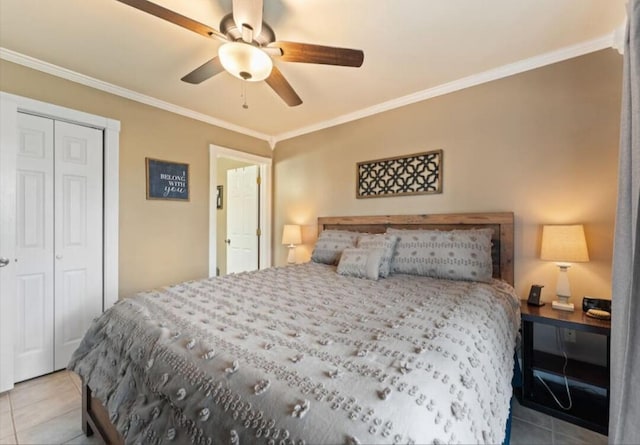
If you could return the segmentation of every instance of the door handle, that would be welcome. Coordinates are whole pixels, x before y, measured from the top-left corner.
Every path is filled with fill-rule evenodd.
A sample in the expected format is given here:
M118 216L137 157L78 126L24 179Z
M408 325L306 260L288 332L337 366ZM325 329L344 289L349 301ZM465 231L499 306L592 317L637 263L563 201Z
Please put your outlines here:
M10 260L9 259L4 257L0 257L0 267L4 267L8 265L10 262Z
M231 240L229 239L225 239L224 242L228 245L232 244L231 243Z

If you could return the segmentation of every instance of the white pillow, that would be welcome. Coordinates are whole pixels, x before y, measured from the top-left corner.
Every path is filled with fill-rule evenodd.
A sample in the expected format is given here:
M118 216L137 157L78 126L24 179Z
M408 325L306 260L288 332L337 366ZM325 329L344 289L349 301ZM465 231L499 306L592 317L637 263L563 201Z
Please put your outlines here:
M313 262L328 264L333 265L338 264L343 250L348 247L355 247L357 239L360 233L341 230L323 230L320 234L316 242L311 258Z
M365 234L358 237L357 247L362 248L370 248L383 249L384 252L380 266L379 275L380 277L385 278L390 274L392 257L398 240L398 236L393 234Z
M444 231L432 230L401 230L389 228L386 233L396 234L399 238L392 261L391 272L426 276L449 279L488 282L492 280L493 265L491 255L491 238L493 233L493 229L479 229Z
M360 278L366 278L372 280L377 280L379 276L379 269L384 253L384 249L368 249L351 247L343 250L336 272L342 275Z

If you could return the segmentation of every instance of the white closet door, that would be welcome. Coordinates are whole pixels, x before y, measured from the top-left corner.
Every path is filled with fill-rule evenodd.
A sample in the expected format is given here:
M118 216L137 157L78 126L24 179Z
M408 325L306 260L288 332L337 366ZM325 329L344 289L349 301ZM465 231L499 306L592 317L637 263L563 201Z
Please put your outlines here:
M53 183L54 164L53 159L53 140L54 124L53 120L19 113L18 118L18 144L16 164L16 259L16 305L17 311L15 323L16 329L14 348L14 378L16 382L44 374L53 371L54 357L53 338L54 306L54 250L53 227L54 220Z
M227 171L227 237L230 242L227 246L227 273L258 270L258 240L257 231L259 226L258 197L259 188L257 183L258 173L258 166L251 166Z
M55 370L65 368L73 352L77 347L93 319L101 314L103 301L103 267L102 263L103 221L103 183L102 176L103 168L102 131L72 124L55 121L55 319Z

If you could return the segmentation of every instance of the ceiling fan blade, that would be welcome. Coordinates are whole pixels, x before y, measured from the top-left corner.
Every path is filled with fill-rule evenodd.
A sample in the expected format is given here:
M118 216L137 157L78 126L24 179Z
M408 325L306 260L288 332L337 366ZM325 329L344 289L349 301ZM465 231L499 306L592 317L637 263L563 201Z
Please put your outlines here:
M216 56L180 79L183 81L192 84L198 84L225 70L221 64L220 59Z
M233 18L238 29L242 30L244 26L250 27L253 32L253 36L257 36L260 35L262 28L263 6L263 0L233 0L232 3ZM251 43L250 41L246 43Z
M274 64L270 76L265 81L284 101L288 105L292 107L302 104L302 100L295 91L276 66Z
M275 47L280 49L282 53L280 60L288 62L295 62L321 64L354 67L360 67L364 59L364 54L362 50L324 46L311 44L281 41L277 41L268 46Z
M226 36L218 31L208 26L177 13L163 7L157 4L147 0L116 0L122 3L182 27L206 37L213 37L227 42Z

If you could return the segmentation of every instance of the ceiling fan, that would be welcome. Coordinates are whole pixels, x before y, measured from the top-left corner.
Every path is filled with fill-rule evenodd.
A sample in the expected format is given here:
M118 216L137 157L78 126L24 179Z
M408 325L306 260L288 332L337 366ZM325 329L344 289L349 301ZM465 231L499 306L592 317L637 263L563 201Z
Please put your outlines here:
M274 32L268 24L262 21L263 7L263 0L232 0L232 12L222 18L219 31L147 0L116 0L132 7L180 26L206 37L214 38L224 42L218 49L218 55L183 77L182 81L194 84L198 84L225 70L241 80L255 82L263 80L277 93L288 106L296 106L302 104L302 100L277 67L273 64L272 57L283 62L293 62L355 67L361 67L365 54L359 50L283 41L276 41Z

